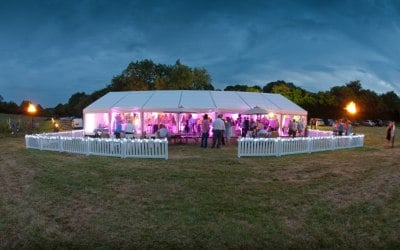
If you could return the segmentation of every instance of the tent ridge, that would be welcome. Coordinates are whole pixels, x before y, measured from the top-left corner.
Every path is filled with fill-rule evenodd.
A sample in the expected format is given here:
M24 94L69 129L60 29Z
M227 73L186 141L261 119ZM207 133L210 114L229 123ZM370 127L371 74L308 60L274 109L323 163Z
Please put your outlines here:
M180 95L178 103L178 107L179 109L182 105L181 104L182 99L183 91L180 91Z
M264 99L265 99L269 102L274 105L280 110L282 110L282 107L277 104L277 103L270 100L267 96L267 94L273 94L271 93L261 93ZM274 94L277 95L281 95L279 94Z
M217 106L217 105L213 96L211 92L212 91L208 91L209 94L214 106L214 109L218 109Z
M156 92L156 90L154 91L152 91L151 95L149 97L144 103L141 107L141 112L143 110L146 105Z
M114 106L118 103L128 95L128 92L123 93L126 95L123 96L114 103L112 104L110 108L112 108Z
M235 94L247 105L248 105L249 108L254 108L252 107L251 106L248 102L246 102L244 98L239 94L241 92L235 91Z

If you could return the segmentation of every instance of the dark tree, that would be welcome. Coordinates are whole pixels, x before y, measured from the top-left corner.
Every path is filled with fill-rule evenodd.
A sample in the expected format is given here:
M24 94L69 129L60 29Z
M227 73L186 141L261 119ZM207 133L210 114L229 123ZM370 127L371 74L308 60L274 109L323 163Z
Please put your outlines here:
M80 92L73 94L70 98L67 105L68 109L68 114L71 115L79 117L83 117L82 116L83 109L91 103L91 98L83 92Z

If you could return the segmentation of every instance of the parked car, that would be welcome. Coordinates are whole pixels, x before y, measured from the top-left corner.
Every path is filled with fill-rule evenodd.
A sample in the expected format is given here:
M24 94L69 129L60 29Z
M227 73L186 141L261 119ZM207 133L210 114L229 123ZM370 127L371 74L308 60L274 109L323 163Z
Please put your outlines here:
M81 118L74 118L72 121L72 128L75 129L82 129L83 127L83 119Z
M324 126L325 124L324 120L320 118L315 118L316 120L316 126Z
M353 120L355 121L350 121L353 127L354 126L360 126L360 121L358 120Z
M366 126L370 126L371 127L375 126L375 123L371 120L364 120L363 122L362 120L362 125Z
M387 120L383 121L383 126L387 126L392 122L390 120Z
M325 125L329 126L333 126L333 125L335 121L332 119L326 119L325 121Z
M379 127L383 126L383 121L381 119L377 119L373 121L375 124L375 126L379 126Z

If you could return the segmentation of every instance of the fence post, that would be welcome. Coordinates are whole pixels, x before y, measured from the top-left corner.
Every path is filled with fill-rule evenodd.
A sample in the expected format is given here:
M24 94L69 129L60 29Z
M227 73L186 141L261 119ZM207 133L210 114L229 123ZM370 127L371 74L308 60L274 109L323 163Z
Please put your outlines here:
M164 144L163 143L165 150L165 160L169 159L168 158L168 144L169 146L168 141L169 140L165 139Z
M311 149L312 139L311 137L306 137L307 139L307 151L310 155L312 153Z
M57 136L58 146L59 152L60 152L64 151L62 149L62 144L61 137L59 136Z
M242 151L241 147L242 145L241 141L241 137L239 137L237 141L238 141L238 158L242 157L241 156L241 149Z
M86 155L90 155L90 142L89 138L84 138L84 142Z
M42 138L38 136L37 139L38 137L39 142L39 146L40 150L43 150L43 142Z
M127 149L126 144L127 143L126 139L122 139L121 141L120 139L121 144L120 155L121 153L121 158L126 158L126 147Z
M281 156L281 153L283 149L282 150L283 144L281 138L277 138L275 142L276 144L276 156Z

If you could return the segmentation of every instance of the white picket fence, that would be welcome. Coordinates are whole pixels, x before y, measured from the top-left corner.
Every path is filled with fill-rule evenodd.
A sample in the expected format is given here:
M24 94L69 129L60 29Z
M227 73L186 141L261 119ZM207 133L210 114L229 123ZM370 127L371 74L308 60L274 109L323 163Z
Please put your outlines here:
M74 131L51 133L28 135L25 136L26 147L35 149L82 154L88 155L111 156L125 158L157 158L168 159L168 139L136 139L132 140L128 139L96 138L84 137L84 130L74 130ZM247 156L280 156L293 154L306 153L358 147L364 146L364 135L338 136L333 136L328 133L321 132L323 136L288 138L256 138L242 137L238 139L238 157Z
M46 136L57 136L66 137L81 138L85 136L84 130L72 130L68 131L57 132L49 133L43 133L39 135Z
M303 153L310 153L315 152L349 148L360 147L364 146L364 135L353 135L349 136L332 136L310 137L284 138L238 138L238 157L247 156L278 156Z
M43 150L55 151L73 153L89 155L110 156L125 158L159 158L168 159L168 143L167 139L137 139L133 140L123 139L98 138L80 137L75 134L72 136L64 135L58 135L58 133L52 133L48 134L25 135L26 147Z
M331 131L319 130L313 129L309 129L307 133L308 133L308 137L318 137L333 136L333 132Z

